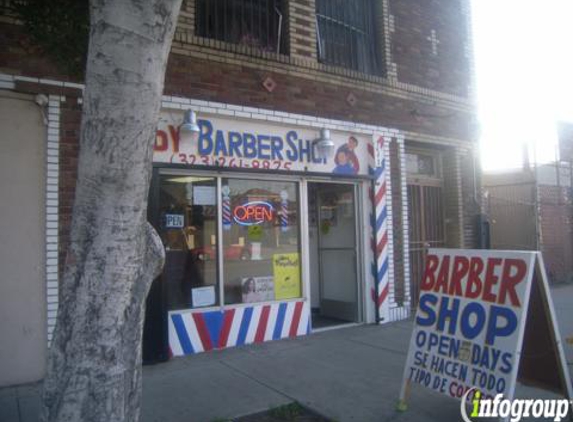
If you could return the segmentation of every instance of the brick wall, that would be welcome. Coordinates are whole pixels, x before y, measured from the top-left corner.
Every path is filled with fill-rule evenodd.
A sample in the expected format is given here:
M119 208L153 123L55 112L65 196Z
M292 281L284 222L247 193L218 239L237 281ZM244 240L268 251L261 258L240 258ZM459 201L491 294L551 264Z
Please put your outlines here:
M464 97L468 96L468 88L470 84L470 63L466 54L466 46L469 41L462 1L442 0L423 1L417 0L390 0L390 12L393 17L395 30L392 37L392 58L397 66L397 72L399 81L457 95Z
M553 282L558 282L571 281L573 277L573 205L571 193L571 189L567 187L549 186L541 185L539 188L539 202L541 233L541 248L543 255L549 278Z
M288 37L291 56L301 58L308 58L316 60L317 56L316 25L316 21L314 17L315 5L315 0L304 0L292 1L288 1Z
M60 151L60 165L59 182L60 186L59 227L60 242L59 257L60 270L62 270L65 262L66 253L69 241L72 210L75 192L79 146L80 127L81 115L81 104L78 104L78 99L67 97L66 101L61 106L61 128Z
M461 181L461 169L458 151L454 148L448 148L442 155L443 189L445 224L446 247L456 248L463 247L462 243L463 235L462 231L463 217Z
M402 1L378 0L376 10L382 59L398 64L396 77L388 78L373 76L321 64L316 60L316 26L313 12L315 7L314 0L288 0L287 36L290 46L290 56L233 47L221 42L199 38L194 34L195 16L195 0L186 0L183 5L167 74L166 93L201 99L275 109L332 118L390 126L415 134L458 140L471 140L474 135L469 128L475 110L467 91L469 80L469 60L462 53L467 40L461 4L467 0L430 2L415 0ZM61 80L70 80L31 46L17 25L3 23L0 33L0 72ZM278 87L270 94L261 85L268 75L276 81ZM437 31L438 55L433 54L429 31ZM357 100L352 106L348 100L350 94Z
M403 252L404 248L404 229L408 216L403 213L403 201L402 192L405 187L402 182L402 174L403 170L401 165L399 145L394 139L390 144L390 174L392 189L392 195L391 199L392 203L393 243L393 263L394 285L394 297L390 299L401 306L407 299L405 293L406 289L405 282L405 271L406 271Z
M452 111L440 106L423 104L413 99L397 98L390 95L374 92L361 87L348 87L332 78L324 77L325 81L318 81L307 74L293 75L280 68L269 70L246 66L237 59L233 59L231 53L221 53L223 62L213 62L195 59L193 50L188 50L187 55L179 54L172 54L169 61L165 90L166 94L191 98L279 110L328 118L353 121L370 124L389 126L411 132L420 132L430 135L466 140L471 138L468 122L472 115L461 111L455 112L456 116L441 119L419 116L413 111L423 109L424 113L449 116ZM276 88L270 93L265 90L262 84L264 79L269 76L276 82ZM358 100L354 106L348 104L347 97L351 92Z
M398 129L409 139L427 144L460 145L471 143L475 134L470 130L475 110L467 88L470 80L468 59L463 54L466 40L461 4L467 1L425 0L379 0L376 9L381 54L387 67L385 77L367 75L318 63L316 56L316 28L314 16L314 0L289 0L288 5L288 56L242 48L196 37L194 33L195 17L194 0L185 0L183 6L166 74L165 93L169 95L283 111L368 124L381 125ZM16 89L25 92L43 92L67 96L61 108L60 183L60 264L64 263L75 184L81 105L76 101L80 92L59 87L18 83ZM73 80L63 74L36 48L30 45L19 26L9 19L0 19L0 73L65 81ZM405 217L398 214L402 204L395 203L395 250L399 252L403 243L400 228ZM395 253L397 280L405 279L401 253ZM264 88L262 82L269 77L277 84L272 93ZM396 196L400 191L397 175L392 173ZM464 175L464 198L471 189ZM437 53L433 52L432 31L435 31ZM397 297L403 293L403 283L397 286ZM473 207L470 202L464 201L464 206ZM348 101L351 95L356 101Z
M476 158L471 150L465 150L460 156L460 163L462 212L463 242L460 247L468 248L475 247L478 241L478 229L477 220L478 216L481 212L480 199L481 186L479 172L480 170Z

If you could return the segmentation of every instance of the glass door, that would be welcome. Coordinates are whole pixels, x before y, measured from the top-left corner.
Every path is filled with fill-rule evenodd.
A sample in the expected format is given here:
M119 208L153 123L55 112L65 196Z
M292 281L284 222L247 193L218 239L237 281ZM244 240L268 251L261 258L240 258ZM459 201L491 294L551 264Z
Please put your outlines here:
M320 316L324 318L330 318L344 322L359 322L358 285L356 215L355 186L350 184L339 184L321 183L316 189L316 200L318 215L318 250L320 289Z
M217 257L218 253L217 228L217 180L213 177L202 177L182 175L161 174L159 184L159 223L158 232L162 239L166 253L166 258L163 275L165 298L168 310L187 309L219 305L219 298L217 276Z

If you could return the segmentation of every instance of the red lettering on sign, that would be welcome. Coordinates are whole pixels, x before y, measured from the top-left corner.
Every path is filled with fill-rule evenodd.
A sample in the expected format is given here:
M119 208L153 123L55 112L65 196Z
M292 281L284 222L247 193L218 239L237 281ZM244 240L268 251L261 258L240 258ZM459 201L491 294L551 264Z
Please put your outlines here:
M179 133L178 129L171 125L169 125L168 128L170 134L172 139L173 145L173 152L178 154L179 150L179 139L180 141Z
M523 281L527 272L527 265L523 260L517 259L506 259L502 275L502 282L500 287L498 303L506 303L506 296L509 295L512 305L519 307L521 306L516 291L515 292L516 285ZM515 272L512 276L512 270L515 269Z
M435 255L427 255L426 260L426 267L422 279L420 288L424 291L430 291L434 285L435 281L435 274L434 274L437 269L440 262L439 258Z
M438 275L436 284L434 290L436 292L440 291L442 293L447 294L449 278L449 270L450 256L444 256L442 264Z
M155 142L153 147L154 151L166 151L168 148L168 138L166 132L157 129Z
M483 260L477 257L473 257L470 261L470 266L466 288L465 297L470 298L478 298L481 292L482 286L482 282L480 278L480 275L483 270L484 266Z
M501 265L503 259L497 258L490 258L487 263L487 267L485 281L484 285L483 300L490 302L495 303L496 299L496 295L492 291L494 285L498 283L499 278L495 274L495 270L497 266Z
M253 202L235 207L233 214L235 221L241 224L248 225L259 224L266 221L273 221L273 208L271 204L263 201L255 201Z
M517 308L521 306L516 288L518 284L522 282L527 274L527 263L521 259L508 259L493 257L485 259L481 257L445 256L441 258L435 255L428 255L426 259L426 267L420 285L421 290L480 300L505 305L509 303Z
M461 282L467 273L469 268L469 261L466 257L460 256L456 256L454 259L454 266L451 278L451 282L449 287L448 294L452 295L461 296L462 294L462 287Z

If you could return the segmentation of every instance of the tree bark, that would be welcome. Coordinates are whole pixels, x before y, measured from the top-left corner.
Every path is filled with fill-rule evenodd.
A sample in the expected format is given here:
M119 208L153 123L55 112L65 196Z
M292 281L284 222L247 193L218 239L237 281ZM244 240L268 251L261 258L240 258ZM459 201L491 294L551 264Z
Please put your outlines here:
M90 4L90 37L83 108L77 182L69 248L61 288L57 325L49 354L48 371L44 384L42 413L41 418L44 422L91 421L138 421L141 391L141 341L145 300L151 283L163 267L164 251L159 237L146 220L148 191L151 176L152 148L159 115L166 65L181 0L92 0Z

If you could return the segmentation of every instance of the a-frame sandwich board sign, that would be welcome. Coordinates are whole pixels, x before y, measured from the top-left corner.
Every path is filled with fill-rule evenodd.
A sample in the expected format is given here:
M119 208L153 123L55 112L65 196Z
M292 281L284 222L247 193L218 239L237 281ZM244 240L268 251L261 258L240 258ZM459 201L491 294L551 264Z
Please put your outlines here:
M506 400L513 400L517 380L555 391L570 401L573 397L570 377L561 341L542 257L540 252L481 250L431 249L427 253L425 268L420 285L420 295L397 408L406 411L410 388L417 384L461 400L473 401L475 397L493 399L501 393Z

